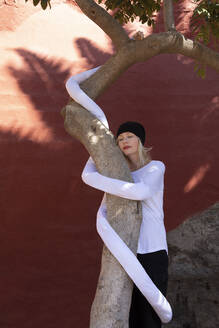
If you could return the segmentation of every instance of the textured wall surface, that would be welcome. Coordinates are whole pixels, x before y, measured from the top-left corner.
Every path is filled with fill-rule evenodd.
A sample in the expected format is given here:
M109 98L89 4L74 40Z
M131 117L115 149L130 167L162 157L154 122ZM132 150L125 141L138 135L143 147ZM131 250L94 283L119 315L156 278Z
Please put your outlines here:
M218 326L219 318L219 313L218 309L219 303L219 203L217 203L203 212L194 216L182 224L177 228L168 233L168 239L170 260L169 275L170 279L169 284L168 298L173 306L174 314L173 321L167 326L171 328L214 328Z
M90 306L94 295L100 262L101 244L95 229L95 216L102 194L81 183L80 175L88 155L79 143L66 134L60 111L69 99L63 84L70 75L103 64L114 51L111 42L102 31L75 8L66 4L54 5L51 10L43 11L21 0L0 6L0 209L1 229L0 302L1 314L0 325L4 328L44 328L72 327L83 328L88 326ZM153 146L152 158L163 160L166 165L165 184L165 222L168 230L174 229L192 215L209 207L219 199L219 148L218 126L219 110L218 74L209 69L205 80L199 79L194 72L194 62L188 58L176 55L162 55L152 59L147 63L140 63L132 67L109 89L98 100L109 119L111 130L115 132L119 124L126 120L142 121L147 131L147 146ZM178 8L177 28L188 35L188 20L191 1L181 1ZM138 22L126 26L130 36L139 28ZM162 30L163 21L160 14L157 18L157 31ZM146 28L144 33L148 34L152 31Z

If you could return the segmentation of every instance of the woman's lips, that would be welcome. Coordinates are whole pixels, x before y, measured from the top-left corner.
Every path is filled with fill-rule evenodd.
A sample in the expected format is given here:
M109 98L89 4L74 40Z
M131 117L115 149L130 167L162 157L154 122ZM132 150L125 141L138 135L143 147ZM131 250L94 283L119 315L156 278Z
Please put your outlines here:
M132 147L128 146L125 146L124 148L123 146L123 150L125 150Z

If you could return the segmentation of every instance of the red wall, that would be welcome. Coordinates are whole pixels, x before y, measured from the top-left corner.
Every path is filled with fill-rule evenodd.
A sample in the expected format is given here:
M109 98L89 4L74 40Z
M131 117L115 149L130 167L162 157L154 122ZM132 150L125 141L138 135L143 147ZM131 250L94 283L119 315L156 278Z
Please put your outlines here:
M79 142L68 136L64 130L60 110L69 100L64 88L64 81L72 74L104 63L112 52L111 45L102 32L74 9L63 5L54 7L52 11L42 12L20 4L14 17L14 9L7 9L7 16L12 18L10 27L3 22L0 26L0 44L4 46L1 51L0 62L0 152L1 170L0 195L1 229L2 233L0 253L1 263L0 304L2 327L31 328L88 327L90 305L94 294L100 265L101 243L95 230L95 216L102 194L81 183L80 174L88 155ZM153 146L153 158L162 160L166 163L165 222L168 230L174 228L191 215L208 207L218 200L218 165L219 159L218 140L219 79L217 73L208 68L205 80L198 78L194 72L194 64L190 59L177 55L161 55L147 62L134 65L98 100L109 120L112 131L116 132L118 125L125 120L138 120L145 125L147 133L147 145ZM187 28L185 17L189 14L180 6L181 15L177 22L179 28L185 33ZM157 30L162 28L162 20L158 16L159 24ZM132 32L133 24L126 28Z

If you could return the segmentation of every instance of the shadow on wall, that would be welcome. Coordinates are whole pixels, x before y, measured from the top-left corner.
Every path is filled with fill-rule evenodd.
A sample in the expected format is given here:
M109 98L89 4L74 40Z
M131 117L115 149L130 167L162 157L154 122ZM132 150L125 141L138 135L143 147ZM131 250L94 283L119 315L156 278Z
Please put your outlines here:
M1 189L0 205L2 234L0 254L1 260L1 291L0 302L2 310L1 322L4 327L14 326L19 327L69 327L69 323L75 323L81 328L88 323L90 304L95 288L100 246L97 245L96 234L94 225L87 226L83 212L80 218L80 195L85 192L76 178L72 169L74 159L70 152L75 144L63 146L43 145L21 137L9 132L0 132ZM89 212L92 218L96 215L90 208ZM86 204L81 212L88 210ZM86 257L86 261L81 260Z
M103 51L95 46L94 43L87 39L83 38L80 38L75 41L74 39L74 44L77 46L79 51L82 58L86 59L87 65L89 65L89 68L93 68L99 65L101 65L103 64L110 58L111 54L105 51Z
M30 51L23 49L18 49L13 50L23 59L25 66L20 69L14 68L13 66L9 66L8 69L11 75L15 78L20 89L24 94L28 95L31 102L34 106L35 110L39 110L43 114L46 112L58 112L68 98L66 92L64 85L64 81L68 78L69 74L69 69L64 68L64 66L60 60L52 60Z
M16 103L8 103L8 108L0 112L2 124L0 128L1 192L0 198L1 210L1 224L4 235L0 252L1 260L1 293L0 302L3 313L1 322L4 327L14 326L19 327L67 327L73 323L79 328L88 325L90 304L95 290L100 249L97 239L95 228L95 213L99 201L96 194L85 189L80 180L80 170L87 156L81 145L64 131L63 120L60 114L60 109L68 102L68 96L64 87L64 82L70 74L70 70L63 67L61 61L48 59L24 49L15 50L24 60L24 68L18 70L12 66L8 67L10 73L16 80L21 91L20 96L26 95L24 107L16 107ZM80 200L82 194L89 198L94 205L90 208ZM88 210L93 224L87 225L87 216ZM81 260L86 257L86 261Z

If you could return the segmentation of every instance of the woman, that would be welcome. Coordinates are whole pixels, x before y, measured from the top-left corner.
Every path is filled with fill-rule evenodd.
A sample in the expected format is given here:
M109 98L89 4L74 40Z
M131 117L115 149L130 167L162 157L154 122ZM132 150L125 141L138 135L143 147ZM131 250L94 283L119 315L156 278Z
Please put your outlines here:
M97 230L105 244L120 263L134 282L136 286L134 287L130 314L130 328L150 328L161 327L161 322L169 322L172 317L171 307L163 295L166 293L167 281L167 268L168 264L166 234L163 221L163 184L165 167L162 162L151 160L144 148L145 135L145 131L142 125L136 122L126 122L119 127L117 134L117 139L118 145L128 162L134 182L130 183L125 181L110 178L99 174L92 159L89 159L83 171L82 176L83 181L89 185L105 192L129 199L136 200L140 200L142 204L142 222L138 244L137 259L135 256L111 227L107 220L107 211L104 197L97 215ZM67 90L72 98L86 108L95 115L108 127L108 123L102 110L88 97L83 93L78 84L95 72L98 68L77 75L69 79L66 84Z
M167 291L168 271L168 262L166 234L163 222L163 179L165 168L163 163L158 161L152 161L148 154L148 150L143 148L145 137L145 132L143 126L138 123L132 122L127 122L120 126L117 133L117 138L119 147L122 151L128 162L132 175L134 181L142 181L150 190L142 197L142 222L138 244L137 257L139 261L155 284L165 296ZM131 304L129 322L129 328L144 327L156 328L161 327L161 320L148 302L136 286L134 285Z

